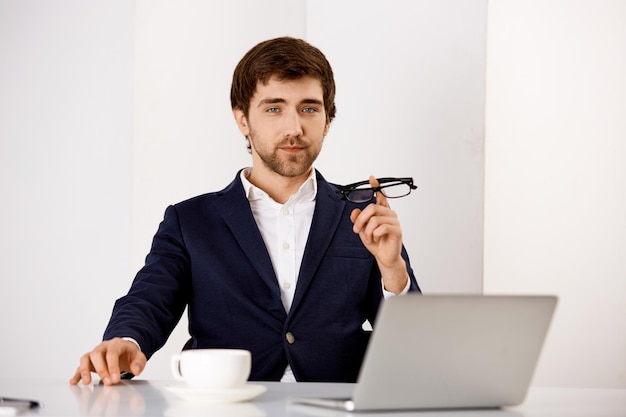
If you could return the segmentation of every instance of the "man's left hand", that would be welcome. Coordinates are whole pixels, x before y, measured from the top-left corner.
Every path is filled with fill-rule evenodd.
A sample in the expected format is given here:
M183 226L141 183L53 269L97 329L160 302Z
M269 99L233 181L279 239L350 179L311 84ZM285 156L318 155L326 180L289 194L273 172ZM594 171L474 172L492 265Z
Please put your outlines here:
M353 223L353 231L358 234L364 245L376 259L383 278L385 289L390 292L399 293L405 288L408 278L405 262L401 256L402 242L402 230L396 213L390 209L387 199L379 190L375 195L376 203L369 204L364 210L354 209L349 217ZM370 176L369 180L371 187L379 187L376 177Z

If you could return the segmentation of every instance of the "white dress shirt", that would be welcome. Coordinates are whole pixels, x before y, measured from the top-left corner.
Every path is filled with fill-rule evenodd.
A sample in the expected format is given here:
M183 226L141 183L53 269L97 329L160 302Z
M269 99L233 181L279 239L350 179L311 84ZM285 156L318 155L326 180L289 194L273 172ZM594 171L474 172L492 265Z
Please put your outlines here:
M281 297L286 312L289 312L294 296L297 279L310 229L314 212L317 184L313 170L308 178L300 187L297 193L293 195L283 204L277 203L267 193L250 183L246 177L248 170L244 170L240 176L254 217L264 240L267 249L280 287Z

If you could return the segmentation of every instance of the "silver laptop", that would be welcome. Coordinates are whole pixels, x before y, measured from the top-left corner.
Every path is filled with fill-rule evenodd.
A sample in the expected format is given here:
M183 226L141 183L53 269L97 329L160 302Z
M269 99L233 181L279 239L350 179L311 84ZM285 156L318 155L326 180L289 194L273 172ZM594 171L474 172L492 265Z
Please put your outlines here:
M480 408L496 408L520 404L526 396L557 301L555 296L436 295L424 295L411 294L388 299L382 304L355 388L351 398L293 398L292 403L336 408L348 411Z

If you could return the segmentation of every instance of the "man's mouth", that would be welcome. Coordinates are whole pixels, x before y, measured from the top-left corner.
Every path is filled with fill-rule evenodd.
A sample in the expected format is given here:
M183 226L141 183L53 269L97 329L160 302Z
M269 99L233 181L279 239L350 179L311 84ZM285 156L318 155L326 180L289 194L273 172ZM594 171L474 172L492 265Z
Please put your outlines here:
M300 146L283 146L279 147L279 149L287 153L293 154L301 152L304 148Z

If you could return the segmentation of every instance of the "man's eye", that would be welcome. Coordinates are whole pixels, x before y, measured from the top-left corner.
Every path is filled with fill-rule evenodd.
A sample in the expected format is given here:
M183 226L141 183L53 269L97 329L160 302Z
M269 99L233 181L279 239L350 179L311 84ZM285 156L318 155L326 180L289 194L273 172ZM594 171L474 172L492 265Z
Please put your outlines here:
M306 107L302 109L303 112L308 113L312 113L317 112L317 109L313 107Z
M269 113L275 113L279 112L279 109L276 107L272 107L265 110Z

